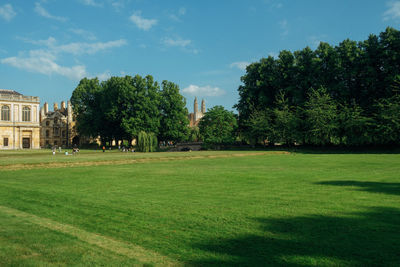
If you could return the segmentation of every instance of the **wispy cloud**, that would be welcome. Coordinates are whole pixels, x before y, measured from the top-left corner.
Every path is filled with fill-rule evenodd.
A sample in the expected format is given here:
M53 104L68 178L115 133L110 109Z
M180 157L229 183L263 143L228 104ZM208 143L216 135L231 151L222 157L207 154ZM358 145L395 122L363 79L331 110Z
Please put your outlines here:
M104 81L109 79L109 77L110 79L112 75L111 74L109 71L105 71L105 72L98 74L96 76L100 81Z
M81 3L88 6L101 7L103 6L103 3L98 2L94 0L80 0Z
M169 46L173 46L186 47L191 44L192 41L191 40L187 40L181 39L180 37L175 39L169 38L165 38L161 41L166 45Z
M44 74L48 75L57 74L64 76L72 80L79 80L84 77L88 76L85 65L77 65L69 67L61 65L57 62L61 54L71 54L73 55L92 54L108 49L125 45L127 42L123 39L107 42L85 43L73 43L58 45L56 39L50 36L48 39L42 40L34 40L22 39L25 41L42 47L41 49L31 50L28 53L22 52L17 56L5 58L0 61L3 64L7 64L14 67L32 72ZM101 74L100 76L104 76L106 74Z
M10 4L6 4L2 6L0 6L0 17L7 21L9 21L16 16L16 12L13 9L12 5Z
M400 19L400 1L393 1L387 3L388 9L384 12L383 17L384 21L386 21L392 19Z
M250 63L248 62L243 61L239 62L234 62L230 64L230 68L237 68L241 70L246 70L246 68Z
M179 8L177 11L174 12L171 12L171 14L169 14L169 18L175 21L179 22L183 21L181 19L182 15L183 17L186 13L186 8L184 7Z
M107 42L85 43L79 43L81 42L67 44L63 45L50 47L53 49L58 52L62 52L69 53L75 55L90 54L94 54L100 51L106 50L112 48L119 47L123 46L127 44L126 40L122 39Z
M74 28L70 28L69 31L86 39L92 41L97 39L97 37L92 32L82 29Z
M285 19L281 21L280 20L279 24L282 31L281 34L281 36L285 37L286 36L289 34L288 23L289 22Z
M137 12L136 12L130 16L130 20L140 29L146 31L147 31L152 27L157 24L157 20L155 19L146 19L141 16L141 12L139 11Z
M183 89L182 92L182 93L194 96L200 96L198 97L205 96L213 97L224 95L225 93L226 92L218 87L213 87L208 85L206 86L189 85L189 86Z
M29 55L26 57L21 56L17 57L9 57L1 60L1 64L7 64L17 68L26 70L30 72L40 73L47 75L58 74L66 77L72 80L79 80L87 75L86 69L84 65L79 65L68 67L62 66L56 63L56 56L51 53L39 50L34 50L29 52Z
M39 15L46 18L57 20L63 22L67 21L67 18L58 16L51 15L41 4L42 3L36 2L35 5L34 11Z

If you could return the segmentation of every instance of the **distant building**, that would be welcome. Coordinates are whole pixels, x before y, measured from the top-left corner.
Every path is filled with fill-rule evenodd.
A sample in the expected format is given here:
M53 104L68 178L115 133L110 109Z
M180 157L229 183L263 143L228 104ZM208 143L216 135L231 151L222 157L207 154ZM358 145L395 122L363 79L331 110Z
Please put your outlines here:
M206 112L205 103L204 99L202 100L201 105L201 109L199 112L198 107L197 97L195 97L194 104L194 112L189 114L189 125L190 127L197 126L201 118L203 117Z
M40 135L39 112L39 97L29 96L25 96L15 91L0 89L0 110L1 114L0 121L0 149L36 149L40 148Z
M61 101L61 107L59 108L57 103L54 103L53 107L53 111L49 111L48 103L44 103L43 107L40 110L40 123L41 129L40 142L40 146L44 148L49 147L55 146L60 147L70 147L75 144L79 145L80 141L75 128L75 122L73 117L72 106L69 100L66 107L65 101Z

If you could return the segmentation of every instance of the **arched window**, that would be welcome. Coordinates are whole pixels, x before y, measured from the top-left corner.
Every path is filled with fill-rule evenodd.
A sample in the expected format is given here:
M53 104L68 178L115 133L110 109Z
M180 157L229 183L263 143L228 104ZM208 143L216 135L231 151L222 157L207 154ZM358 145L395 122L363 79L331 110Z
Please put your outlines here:
M10 121L10 107L6 105L3 105L1 108L1 120L6 121Z
M31 108L26 106L24 108L23 106L22 113L22 121L31 121Z
M49 130L46 130L46 137L49 137L50 133L49 135Z
M58 122L58 118L56 118L58 117L54 118L54 124L57 124Z
M46 121L46 126L49 126L50 124L50 122L48 121Z

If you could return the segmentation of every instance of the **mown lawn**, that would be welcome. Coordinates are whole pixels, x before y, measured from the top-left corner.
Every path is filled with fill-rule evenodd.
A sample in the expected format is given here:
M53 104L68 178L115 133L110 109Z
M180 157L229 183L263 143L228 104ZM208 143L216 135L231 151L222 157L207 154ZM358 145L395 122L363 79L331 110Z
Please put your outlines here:
M298 153L253 155L255 152L217 152L133 154L92 152L87 151L77 157L53 156L40 151L24 154L0 152L0 265L131 265L135 264L156 265L192 265L199 266L216 265L263 266L267 265L302 266L400 266L400 154L306 154ZM67 166L69 161L90 162L116 161L111 165ZM7 167L14 164L32 163L40 165L30 169L13 170ZM124 157L153 158L150 161L123 163ZM61 167L47 165L54 160L68 163Z

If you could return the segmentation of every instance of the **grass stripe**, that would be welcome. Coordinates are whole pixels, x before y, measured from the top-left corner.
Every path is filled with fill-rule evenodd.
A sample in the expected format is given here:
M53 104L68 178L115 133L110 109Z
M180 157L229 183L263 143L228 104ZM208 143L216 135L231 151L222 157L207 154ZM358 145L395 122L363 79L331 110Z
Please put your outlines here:
M8 171L26 169L54 168L82 167L90 166L109 165L119 165L139 163L152 162L157 162L175 160L191 160L195 159L218 158L239 157L254 156L258 156L270 154L290 154L289 152L283 151L276 151L272 152L266 152L244 153L223 154L213 155L197 155L193 156L187 155L183 156L171 157L144 158L128 159L121 160L93 161L67 162L60 162L38 163L29 164L25 163L21 164L12 164L0 166L0 171Z
M181 266L182 264L174 260L143 248L139 246L115 240L109 237L104 236L86 231L68 224L64 224L45 218L0 205L0 212L4 213L43 227L66 234L73 236L84 242L97 246L101 248L129 258L134 259L144 264L149 264L157 266Z

